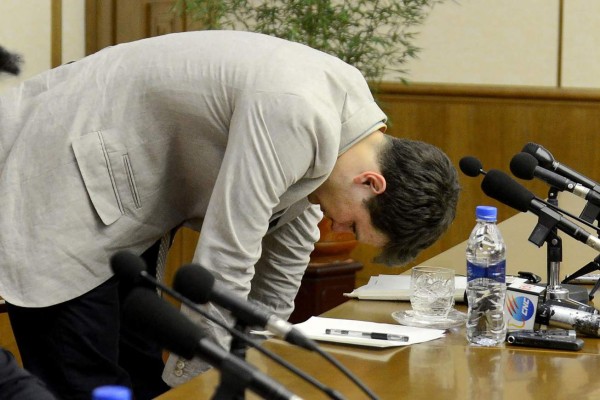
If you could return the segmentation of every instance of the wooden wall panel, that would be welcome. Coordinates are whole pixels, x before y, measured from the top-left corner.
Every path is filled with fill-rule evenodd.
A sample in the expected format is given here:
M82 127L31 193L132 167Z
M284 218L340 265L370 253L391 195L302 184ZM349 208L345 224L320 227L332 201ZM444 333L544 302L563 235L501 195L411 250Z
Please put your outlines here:
M185 26L184 17L179 16L172 12L174 0L144 0L130 1L116 0L116 39L117 43L127 42L153 36L164 34L185 31Z
M91 54L105 47L117 44L170 33L200 29L199 22L193 21L187 16L180 15L174 11L175 0L86 0L86 54Z

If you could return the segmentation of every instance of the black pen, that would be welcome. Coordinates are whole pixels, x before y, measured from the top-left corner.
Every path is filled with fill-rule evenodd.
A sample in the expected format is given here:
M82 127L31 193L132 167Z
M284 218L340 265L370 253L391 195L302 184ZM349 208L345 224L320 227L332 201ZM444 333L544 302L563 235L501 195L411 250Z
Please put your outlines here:
M367 332L347 330L335 329L326 329L324 333L331 335L344 336L385 340L408 342L409 338L408 336L402 335L384 333L372 332Z

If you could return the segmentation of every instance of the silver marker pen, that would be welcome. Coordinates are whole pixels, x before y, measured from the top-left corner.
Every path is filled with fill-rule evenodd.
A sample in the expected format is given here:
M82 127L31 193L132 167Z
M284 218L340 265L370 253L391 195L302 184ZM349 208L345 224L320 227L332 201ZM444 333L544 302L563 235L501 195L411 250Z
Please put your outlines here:
M403 335L374 332L368 332L348 330L334 329L326 329L324 333L331 335L344 336L364 338L368 338L382 340L387 340L407 342L410 337Z

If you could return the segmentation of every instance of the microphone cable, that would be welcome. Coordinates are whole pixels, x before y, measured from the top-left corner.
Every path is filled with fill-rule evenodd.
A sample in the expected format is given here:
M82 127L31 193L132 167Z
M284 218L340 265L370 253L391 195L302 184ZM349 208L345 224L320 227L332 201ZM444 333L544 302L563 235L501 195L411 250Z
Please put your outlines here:
M314 351L316 352L333 365L340 370L343 374L360 388L362 389L364 393L368 395L370 399L376 400L379 398L357 377L346 367L343 364L326 352L319 348L315 348Z
M221 372L221 379L217 388L212 397L215 400L227 400L241 398L247 389L252 391L264 399L291 400L302 400L302 398L292 392L279 382L261 371L251 364L225 349L203 333L193 321L185 316L173 305L158 296L155 291L142 286L133 288L127 295L123 303L122 313L130 326L152 338L164 348L188 360L198 357L204 360Z
M142 258L128 251L119 251L112 256L110 264L114 273L120 277L124 277L131 282L135 282L140 276L146 280L191 309L224 329L237 339L254 348L261 353L328 395L331 399L342 400L346 400L340 393L325 385L313 377L305 373L301 370L281 357L262 346L258 341L253 339L220 321L201 309L198 305L179 293L155 279L144 269L148 268Z
M177 291L193 301L202 304L208 303L210 301L234 312L235 306L231 304L230 300L225 301L220 293L224 290L219 285L210 271L198 264L188 264L181 267L176 273L173 286ZM349 379L360 388L373 400L377 400L377 396L348 369L336 359L320 349L317 345L310 346L300 346L305 349L316 352L342 372ZM204 290L196 290L200 288ZM292 343L298 339L296 338Z

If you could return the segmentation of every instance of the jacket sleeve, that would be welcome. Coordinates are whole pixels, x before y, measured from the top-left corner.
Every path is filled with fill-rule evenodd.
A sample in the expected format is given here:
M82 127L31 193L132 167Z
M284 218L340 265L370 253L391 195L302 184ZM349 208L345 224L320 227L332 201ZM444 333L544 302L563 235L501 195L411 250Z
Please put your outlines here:
M293 310L295 297L305 270L309 260L309 256L319 235L317 223L323 216L318 206L313 205L306 208L304 212L296 218L265 236L262 241L263 254L256 265L256 272L252 280L252 287L248 297L252 301L257 301L282 319L287 319ZM186 382L193 377L211 368L210 364L200 359L186 360L171 353L167 361L163 375L165 382L172 386L176 386ZM231 338L226 330L216 324L201 317L197 312L182 305L182 313L196 323L204 334L212 338L222 346L228 348ZM229 312L211 303L197 306L204 312L228 326L233 326L234 320Z
M294 310L294 301L304 273L308 264L310 255L319 236L317 225L322 216L319 206L311 205L297 218L272 232L263 239L263 249L261 258L256 265L249 298L263 304L285 321Z
M293 301L309 256L318 237L317 223L320 217L315 207L310 207L298 217L267 234L270 219L291 188L300 181L320 181L329 174L338 154L340 125L338 116L337 123L299 97L285 94L281 95L258 94L250 99L237 101L229 131L228 143L202 226L200 238L193 261L210 270L219 282L234 295L247 299L253 286L252 297L264 302L282 316L289 315L293 308ZM170 385L178 385L210 367L200 360L184 360L171 355L162 378ZM202 331L227 348L231 339L225 330L183 306L182 312L196 322ZM202 307L215 318L230 326L234 322L229 312L209 303ZM309 191L301 196L304 200Z
M327 176L335 163L339 141L339 118L337 126L303 99L292 95L262 95L258 94L247 101L239 100L233 114L227 146L202 226L200 238L194 261L208 269L232 292L244 298L248 296L256 265L262 254L263 239L267 233L271 218L292 187L296 187L299 181L318 181L318 177ZM288 253L287 257L301 257L306 264L306 250L302 252ZM292 201L296 203L307 196L308 191ZM297 231L296 236L308 233ZM310 246L303 241L301 246Z

